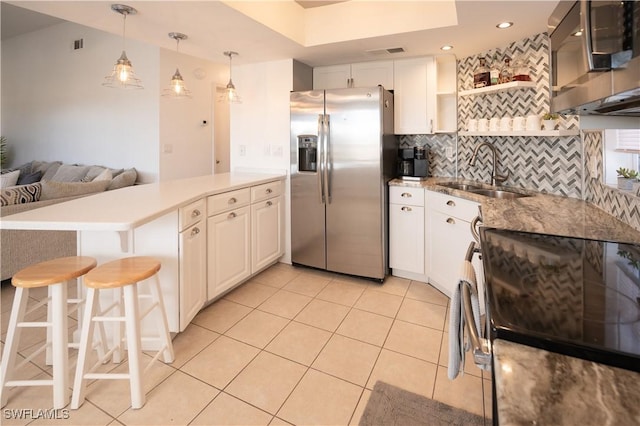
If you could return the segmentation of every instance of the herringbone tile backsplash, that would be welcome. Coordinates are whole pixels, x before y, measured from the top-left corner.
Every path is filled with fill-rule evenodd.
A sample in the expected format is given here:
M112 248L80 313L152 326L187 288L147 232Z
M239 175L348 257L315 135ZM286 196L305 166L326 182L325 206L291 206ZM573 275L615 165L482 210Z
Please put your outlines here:
M636 229L640 230L640 194L633 194L629 192L616 189L603 184L603 135L601 131L594 132L583 132L584 148L584 157L585 183L584 200L596 205L606 212L618 218ZM597 163L596 172L596 176L591 176L588 165L592 163L594 157Z
M400 136L400 147L429 146L430 176L458 177L489 182L492 168L490 149L481 149L474 167L468 164L475 146L482 141L488 141L497 148L499 160L498 170L500 174L510 173L506 185L577 198L585 199L640 230L640 197L607 186L602 183L603 157L603 136L601 132L583 132L581 136L559 137L520 137L482 137L448 134ZM458 131L466 130L466 124L470 118L512 117L516 116L541 115L549 111L551 95L550 87L549 38L546 32L507 45L458 60L458 90L471 89L473 81L473 70L478 66L480 57L485 57L489 63L495 58L502 62L505 56L512 58L518 56L529 65L530 75L536 87L510 91L471 96L458 96ZM575 129L579 128L579 116L568 115L561 117L560 128ZM598 176L590 176L587 165L594 156L598 158ZM451 148L454 156L446 157L447 148Z
M460 177L477 180L489 181L491 175L492 159L490 150L482 148L474 166L467 165L473 150L481 141L491 142L497 149L499 158L498 173L503 174L509 172L509 177L505 184L512 186L572 197L582 197L582 149L580 137L520 137L472 137L460 136L458 142L458 173ZM484 57L490 62L495 58L501 63L505 57L513 58L518 57L529 65L531 80L535 83L535 87L473 96L458 96L458 130L466 130L466 123L472 118L512 117L534 115L541 116L550 110L549 49L549 38L545 32L535 36L510 44L504 48L491 50L481 54L460 59L458 66L458 86L463 89L472 87L473 79L473 70L478 66L480 57ZM564 128L578 128L578 119L574 116L564 116L559 124Z

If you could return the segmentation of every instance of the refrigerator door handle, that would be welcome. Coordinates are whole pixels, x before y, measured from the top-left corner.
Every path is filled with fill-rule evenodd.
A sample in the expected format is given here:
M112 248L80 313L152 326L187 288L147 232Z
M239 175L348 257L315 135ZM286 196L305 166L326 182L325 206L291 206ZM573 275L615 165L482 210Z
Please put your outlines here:
M317 173L318 184L317 186L319 194L319 200L321 204L325 204L324 183L323 179L324 171L324 166L323 162L324 156L324 150L322 146L324 135L324 115L319 113L318 118L318 150L319 158L316 165L318 165L316 175Z
M330 141L331 128L330 125L330 115L326 113L325 117L324 138L324 179L325 195L326 203L329 204L331 203L331 188L330 184L331 166Z

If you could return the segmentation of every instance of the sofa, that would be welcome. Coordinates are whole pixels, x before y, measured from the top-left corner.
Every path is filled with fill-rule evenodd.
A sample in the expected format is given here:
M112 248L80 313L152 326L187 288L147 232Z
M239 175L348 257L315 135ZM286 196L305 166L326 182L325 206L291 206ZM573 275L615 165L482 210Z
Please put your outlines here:
M114 169L102 166L67 165L59 161L48 162L32 161L19 167L3 170L0 176L1 181L0 200L0 217L6 216L62 202L108 190L114 190L135 184L137 177L136 169ZM1 253L0 264L1 280L6 280L12 277L15 272L29 265L54 258L75 255L77 251L76 231L7 230L1 229L0 234Z

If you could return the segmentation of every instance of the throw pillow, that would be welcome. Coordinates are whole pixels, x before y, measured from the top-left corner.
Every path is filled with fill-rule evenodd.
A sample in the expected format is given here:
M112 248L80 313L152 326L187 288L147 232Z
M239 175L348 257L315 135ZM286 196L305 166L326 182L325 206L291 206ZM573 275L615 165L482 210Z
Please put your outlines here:
M5 188L13 186L15 186L18 180L20 174L20 170L16 170L6 173L0 174L0 188Z
M124 171L113 178L110 182L106 190L111 190L133 185L137 178L137 172L135 168L131 168Z
M107 181L111 181L113 177L110 169L104 169L100 174L95 177L92 181L101 181L105 180Z
M46 200L74 196L83 195L101 192L105 190L111 181L84 182L66 182L42 181L42 192L40 200Z
M42 188L40 183L34 183L15 187L2 190L0 194L0 205L4 206L16 204L20 204L39 201Z
M89 170L91 166L84 166L68 165L62 164L58 169L54 175L50 179L51 181L62 182L80 182L85 176Z
M60 161L49 162L33 161L31 170L32 172L41 171L42 175L41 180L50 180L57 171L62 164L62 162Z
M37 171L32 173L31 172L25 173L21 172L17 182L17 185L25 185L38 182L40 181L42 176L42 172L41 171Z
M95 179L96 175L97 176L105 170L105 167L99 166L91 166L89 170L85 176L82 180L84 182L89 182Z

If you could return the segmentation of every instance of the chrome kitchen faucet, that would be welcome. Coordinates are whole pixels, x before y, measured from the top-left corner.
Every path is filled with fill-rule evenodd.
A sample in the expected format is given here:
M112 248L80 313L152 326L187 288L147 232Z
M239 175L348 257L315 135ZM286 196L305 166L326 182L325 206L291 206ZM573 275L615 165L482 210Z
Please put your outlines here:
M484 141L476 146L468 163L470 166L474 166L477 156L479 149L483 146L487 146L491 149L493 158L493 168L491 178L491 185L494 186L502 184L509 176L509 171L507 171L506 175L497 175L497 151L494 145L488 142Z

